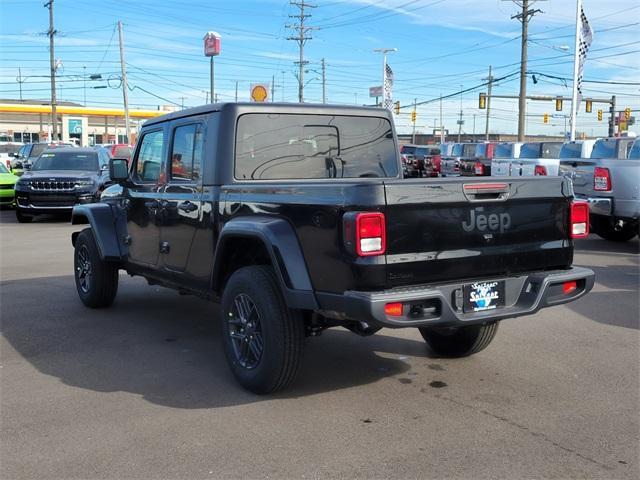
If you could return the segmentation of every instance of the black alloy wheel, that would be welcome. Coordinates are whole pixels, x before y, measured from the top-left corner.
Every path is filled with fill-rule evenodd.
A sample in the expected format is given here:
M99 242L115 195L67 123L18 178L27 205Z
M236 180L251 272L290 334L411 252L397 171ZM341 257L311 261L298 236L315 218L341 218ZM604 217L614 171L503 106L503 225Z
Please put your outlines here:
M86 294L90 292L92 277L92 268L88 249L87 245L84 244L79 247L77 254L76 269L76 273L79 288Z
M254 369L260 362L263 353L264 345L260 315L253 300L245 293L240 293L234 298L233 305L226 320L228 321L229 334L233 348L233 352L239 365L248 370Z

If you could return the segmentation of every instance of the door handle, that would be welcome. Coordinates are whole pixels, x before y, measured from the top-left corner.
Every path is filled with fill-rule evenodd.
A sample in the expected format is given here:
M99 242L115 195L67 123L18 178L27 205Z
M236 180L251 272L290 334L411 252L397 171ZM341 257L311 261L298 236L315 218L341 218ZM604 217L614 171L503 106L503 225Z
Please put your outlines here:
M197 205L189 201L186 201L179 204L178 209L188 213L194 211L198 209Z

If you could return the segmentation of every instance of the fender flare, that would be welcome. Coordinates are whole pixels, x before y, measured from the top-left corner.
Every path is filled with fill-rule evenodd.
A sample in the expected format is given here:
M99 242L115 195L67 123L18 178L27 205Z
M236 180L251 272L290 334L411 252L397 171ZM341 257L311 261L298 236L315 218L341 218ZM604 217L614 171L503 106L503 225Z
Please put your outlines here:
M81 224L89 224L93 232L101 259L107 261L120 261L126 258L128 254L128 247L118 240L126 231L126 225L122 216L115 214L111 206L103 203L77 205L73 207L71 223L74 225ZM74 232L72 235L72 243L75 247L76 239L80 232Z
M220 294L223 288L220 272L225 258L225 249L228 243L235 238L250 238L259 240L265 247L269 255L286 302L290 308L310 310L314 310L319 308L301 248L293 228L285 219L270 217L251 216L234 218L224 225L219 237L215 252L212 287L214 291Z

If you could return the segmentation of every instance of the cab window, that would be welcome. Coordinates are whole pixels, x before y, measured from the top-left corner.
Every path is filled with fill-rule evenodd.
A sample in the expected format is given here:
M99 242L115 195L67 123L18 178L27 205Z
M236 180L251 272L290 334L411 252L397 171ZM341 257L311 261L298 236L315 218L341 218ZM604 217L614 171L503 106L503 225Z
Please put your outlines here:
M138 180L145 181L157 181L160 175L162 160L162 154L164 139L162 130L147 133L142 137L136 165L136 176Z
M200 172L202 160L203 144L203 136L201 124L191 124L177 127L173 133L172 151L170 158L170 177L172 181L197 181L200 177Z

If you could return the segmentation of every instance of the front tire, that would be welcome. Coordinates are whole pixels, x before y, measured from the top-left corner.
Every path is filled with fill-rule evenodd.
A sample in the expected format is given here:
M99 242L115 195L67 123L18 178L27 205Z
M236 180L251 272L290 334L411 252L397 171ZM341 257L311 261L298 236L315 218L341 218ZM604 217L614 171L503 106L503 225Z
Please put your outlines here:
M304 340L304 324L300 312L288 308L281 293L278 282L272 268L265 266L248 266L235 271L230 278L223 292L221 310L223 344L226 357L231 370L238 382L249 391L259 394L268 394L285 388L295 379L302 356Z
M450 328L433 328L423 327L419 329L422 336L432 350L438 354L447 357L464 357L472 355L483 350L491 343L497 332L498 326L498 322L494 322L486 325L474 325Z
M88 228L80 233L76 239L74 257L74 276L78 294L84 305L90 308L104 308L110 306L117 294L118 284L118 268L116 264L101 260L92 230Z

